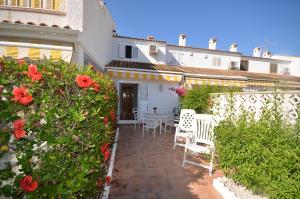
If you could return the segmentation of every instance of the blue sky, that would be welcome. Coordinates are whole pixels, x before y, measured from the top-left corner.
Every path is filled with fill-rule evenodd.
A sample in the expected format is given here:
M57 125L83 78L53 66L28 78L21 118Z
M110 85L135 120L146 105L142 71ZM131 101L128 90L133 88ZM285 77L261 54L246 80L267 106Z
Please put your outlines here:
M269 50L274 54L280 54L300 56L300 0L180 0L105 0L117 27L117 33L122 35L138 37L145 37L152 34L156 39L168 41L168 43L177 44L179 34L184 32L187 36L187 45L191 46L207 48L209 38L214 37L218 39L217 48L223 50L227 50L232 42L238 43L238 51L251 56L254 47L268 44L269 46L264 48Z

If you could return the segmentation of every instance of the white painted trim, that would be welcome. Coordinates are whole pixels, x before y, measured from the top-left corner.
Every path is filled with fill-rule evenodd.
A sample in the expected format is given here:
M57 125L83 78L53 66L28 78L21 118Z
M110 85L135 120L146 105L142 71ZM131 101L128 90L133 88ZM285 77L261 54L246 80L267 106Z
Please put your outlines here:
M73 47L65 46L48 45L42 44L27 43L17 42L0 41L0 46L13 46L29 48L36 48L45 49L56 50L69 51L73 51Z
M224 184L224 183L221 182L221 178L220 177L213 180L213 186L220 194L224 199L241 199L235 195L234 192L230 191Z
M113 147L111 156L110 161L109 168L107 174L107 176L110 176L112 181L113 166L114 166L116 151L118 138L119 136L119 128L117 128L116 134ZM105 185L104 190L102 194L102 195L101 199L108 199L109 197L110 189L110 185Z

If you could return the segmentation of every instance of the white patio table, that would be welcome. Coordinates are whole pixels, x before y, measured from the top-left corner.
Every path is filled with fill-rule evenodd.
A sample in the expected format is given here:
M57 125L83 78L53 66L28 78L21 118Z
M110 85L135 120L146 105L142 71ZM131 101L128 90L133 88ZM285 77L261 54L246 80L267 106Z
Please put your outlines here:
M144 115L150 116L154 116L154 119L158 121L160 128L160 134L162 129L165 132L171 132L167 130L167 126L169 122L173 120L173 115L171 113L161 112L145 112Z
M173 115L171 113L163 112L159 112L155 113L155 119L159 121L160 127L165 133L167 132L170 132L171 130L171 129L168 131L167 129L167 125L170 124L173 119Z

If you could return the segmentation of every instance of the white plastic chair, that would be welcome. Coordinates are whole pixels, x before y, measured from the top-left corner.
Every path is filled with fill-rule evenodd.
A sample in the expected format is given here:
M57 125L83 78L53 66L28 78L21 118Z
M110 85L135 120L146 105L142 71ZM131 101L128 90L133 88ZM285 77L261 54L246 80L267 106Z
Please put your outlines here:
M183 138L186 140L190 133L192 133L194 130L194 122L195 110L189 109L182 109L180 113L180 115L179 124L175 126L176 128L174 140L174 150L178 144L178 146L185 146L185 143L182 143L184 144L178 142L178 138Z
M135 129L136 129L137 122L139 125L140 128L140 118L141 120L140 115L137 109L137 108L133 108L134 119Z
M148 133L149 132L151 128L153 130L154 138L155 140L156 133L156 129L159 128L160 128L160 133L161 135L161 130L160 125L158 120L156 120L155 115L156 114L149 114L145 113L144 115L143 113L143 137L144 135L145 129Z
M203 114L196 114L195 117L195 123L194 127L195 129L192 134L191 133L189 137L187 140L185 147L184 156L182 165L184 168L186 162L187 163L188 163L198 166L208 169L209 169L209 175L213 174L212 173L213 168L214 150L213 135L214 137L214 129L218 122L217 118L211 115ZM209 154L211 155L210 162L209 166L191 161L187 160L186 155L188 151L194 152L192 153L195 154Z

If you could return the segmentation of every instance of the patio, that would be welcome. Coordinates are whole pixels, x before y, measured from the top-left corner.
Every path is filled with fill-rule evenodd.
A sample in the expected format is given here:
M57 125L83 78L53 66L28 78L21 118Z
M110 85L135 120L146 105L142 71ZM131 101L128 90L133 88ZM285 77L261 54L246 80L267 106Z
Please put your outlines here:
M153 134L145 133L145 137L142 136L142 127L135 130L133 125L120 125L120 131L115 163L112 178L110 198L113 199L156 198L164 198L181 199L186 198L217 199L222 198L212 186L212 178L219 174L216 171L211 178L208 174L208 170L190 165L186 165L184 168L181 166L183 157L183 147L176 147L176 150L173 149L173 142L174 134L167 134L157 135L154 141Z

